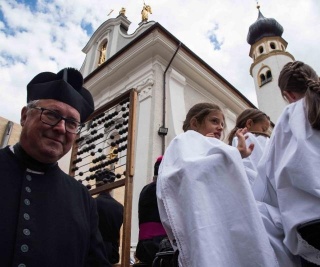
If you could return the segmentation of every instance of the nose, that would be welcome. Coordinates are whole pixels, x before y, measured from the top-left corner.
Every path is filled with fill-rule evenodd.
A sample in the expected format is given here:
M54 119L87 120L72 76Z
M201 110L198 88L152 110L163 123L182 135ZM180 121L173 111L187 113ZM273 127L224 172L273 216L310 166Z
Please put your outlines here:
M59 132L60 133L66 133L66 130L65 123L64 119L62 119L54 126L53 127L54 130Z

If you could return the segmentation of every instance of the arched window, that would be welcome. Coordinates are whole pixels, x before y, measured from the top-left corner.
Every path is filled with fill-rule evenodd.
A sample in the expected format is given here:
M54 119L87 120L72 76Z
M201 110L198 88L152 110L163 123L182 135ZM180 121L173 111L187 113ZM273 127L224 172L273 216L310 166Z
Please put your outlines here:
M271 50L272 49L276 49L276 46L274 42L271 42L270 45Z
M266 66L260 70L259 78L260 82L260 87L261 87L265 84L271 81L272 81L272 75L271 70L267 67Z
M265 82L266 78L264 74L260 74L260 81L261 87Z
M100 51L98 66L99 66L106 61L106 56L107 40L106 42L102 44L99 51Z
M271 80L272 79L272 75L270 70L269 69L266 73L267 78L266 76L267 80Z
M283 45L281 45L282 50L285 51L285 49Z
M263 46L259 46L259 51L261 55L264 51L264 50Z

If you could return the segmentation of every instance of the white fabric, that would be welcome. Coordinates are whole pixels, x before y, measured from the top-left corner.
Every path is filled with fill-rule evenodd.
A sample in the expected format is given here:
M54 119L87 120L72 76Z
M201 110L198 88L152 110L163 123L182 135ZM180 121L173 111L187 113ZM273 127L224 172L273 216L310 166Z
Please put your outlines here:
M295 255L300 255L312 262L320 264L320 252L315 250L298 237L297 230L299 224L320 218L320 173L319 169L320 163L320 131L313 130L307 119L304 100L303 99L286 107L278 121L273 131L272 136L258 167L259 176L253 186L254 191L257 199L275 207L279 207L280 214L285 236L284 243L291 252Z
M190 266L195 267L265 267L278 266L276 257L271 247L242 164L240 154L237 149L216 139L204 136L194 131L189 131L177 136L170 144L165 153L159 169L159 174L157 182L157 193L159 210L161 219L170 239L171 243L176 244L179 251L179 266L184 267Z
M249 157L245 158L242 158L249 181L250 185L252 185L257 175L257 167L260 160L263 154L263 152L270 138L262 135L256 135L249 132L245 135L247 136L246 143L248 147L252 142L254 145L254 149ZM237 147L238 143L238 138L234 137L232 142L232 146Z
M287 267L300 266L300 258L292 255L283 243L284 235L283 227L281 221L279 209L262 202L257 201L258 208L268 235L270 243L277 257L280 266ZM246 142L247 146L252 143L255 145L252 153L249 157L242 159L251 187L252 186L257 176L257 168L264 151L270 139L271 138L261 135L256 135L251 133L247 133L248 139L247 137ZM239 138L235 137L232 142L232 146L237 147Z
M278 208L274 207L262 202L257 201L257 205L265 227L266 231L267 231L270 243L275 253L280 267L301 267L301 262L300 257L292 255L286 247L283 242L284 238L284 233L280 213Z

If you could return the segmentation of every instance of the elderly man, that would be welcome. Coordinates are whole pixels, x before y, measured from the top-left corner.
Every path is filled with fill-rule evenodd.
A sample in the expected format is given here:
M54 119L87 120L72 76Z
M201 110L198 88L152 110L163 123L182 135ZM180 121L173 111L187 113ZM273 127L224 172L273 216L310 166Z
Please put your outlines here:
M56 162L69 151L77 134L81 129L82 124L94 110L94 103L91 95L83 86L83 78L80 72L71 68L66 68L57 73L45 72L36 75L27 86L27 99L28 105L22 109L21 114L22 131L19 143L0 150L0 170L1 184L0 193L2 200L0 204L0 248L0 258L1 266L32 267L42 266L51 267L111 266L106 258L102 240L98 227L98 217L95 203L84 186L62 171Z

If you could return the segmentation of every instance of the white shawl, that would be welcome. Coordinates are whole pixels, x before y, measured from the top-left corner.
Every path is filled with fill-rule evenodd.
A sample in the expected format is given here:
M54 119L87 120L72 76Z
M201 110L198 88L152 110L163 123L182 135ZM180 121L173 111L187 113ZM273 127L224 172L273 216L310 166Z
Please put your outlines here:
M275 207L279 207L282 222L285 235L284 243L293 254L302 256L308 260L315 263L320 264L320 252L307 244L298 234L296 229L299 224L320 218L320 173L319 169L320 163L320 131L313 130L306 117L305 104L303 99L286 107L278 121L273 131L272 136L258 167L259 176L253 186L256 198Z
M292 267L296 266L300 266L300 258L292 255L283 243L284 233L280 214L279 209L262 202L257 201L258 208L268 235L270 243L277 257L280 266L286 267L288 266ZM252 142L255 145L252 153L249 157L242 159L251 187L253 185L258 173L258 165L267 146L270 138L262 135L256 135L251 133L247 133L248 138L246 139L246 143L248 147ZM235 137L232 142L232 146L236 147L238 144L238 139L239 138Z
M251 190L238 150L233 147L229 146L217 139L206 137L192 130L178 136L171 142L164 155L159 171L157 183L157 193L160 216L172 244L176 244L179 251L179 263L181 267L193 266L208 267L273 267L278 265L275 255L271 247Z

